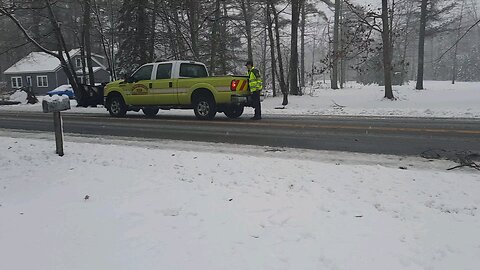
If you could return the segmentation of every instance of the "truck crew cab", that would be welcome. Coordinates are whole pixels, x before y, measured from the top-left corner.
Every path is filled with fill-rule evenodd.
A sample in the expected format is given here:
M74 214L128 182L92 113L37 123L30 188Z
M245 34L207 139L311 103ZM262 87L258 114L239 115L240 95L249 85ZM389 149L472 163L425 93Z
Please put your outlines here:
M195 114L198 119L206 120L214 118L217 112L223 112L228 118L237 118L241 116L245 106L249 106L248 99L250 92L248 88L248 78L244 76L218 76L210 77L206 67L203 63L190 61L170 61L144 64L126 79L112 82L106 85L104 92L104 103L111 116L122 117L126 115L127 111L137 111L142 110L145 115L150 116L156 115L160 109L193 109Z

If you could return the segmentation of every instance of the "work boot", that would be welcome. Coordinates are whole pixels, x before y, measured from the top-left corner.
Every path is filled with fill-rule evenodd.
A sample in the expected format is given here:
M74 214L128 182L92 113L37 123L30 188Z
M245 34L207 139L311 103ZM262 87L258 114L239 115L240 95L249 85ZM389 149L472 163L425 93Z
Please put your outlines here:
M251 118L249 119L251 120L258 120L262 119L261 116L255 116Z

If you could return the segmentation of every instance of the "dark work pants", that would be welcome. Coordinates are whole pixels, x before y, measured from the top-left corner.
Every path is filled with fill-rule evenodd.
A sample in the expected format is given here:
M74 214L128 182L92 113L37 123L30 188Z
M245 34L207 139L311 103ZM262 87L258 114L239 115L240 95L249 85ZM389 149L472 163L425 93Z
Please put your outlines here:
M254 107L255 111L255 116L257 117L261 117L261 108L260 95L260 91L255 91L253 92L252 93L252 106Z

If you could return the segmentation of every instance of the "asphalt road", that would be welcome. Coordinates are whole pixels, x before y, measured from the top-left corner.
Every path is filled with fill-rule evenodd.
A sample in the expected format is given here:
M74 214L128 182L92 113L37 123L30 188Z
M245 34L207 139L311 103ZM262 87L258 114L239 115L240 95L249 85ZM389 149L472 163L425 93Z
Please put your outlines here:
M213 121L199 121L193 116L168 116L160 114L154 118L147 118L140 115L132 115L125 118L111 118L106 111L105 114L62 113L65 133L69 133L105 136L119 136L137 138L149 138L245 144L278 147L287 147L324 150L331 150L370 153L405 155L418 155L427 150L434 149L443 149L449 151L472 151L480 153L480 119L396 118L364 117L312 116L281 116L265 115L261 121L251 121L246 116L233 120L218 115ZM24 112L0 112L0 128L33 131L53 131L53 122L51 114Z

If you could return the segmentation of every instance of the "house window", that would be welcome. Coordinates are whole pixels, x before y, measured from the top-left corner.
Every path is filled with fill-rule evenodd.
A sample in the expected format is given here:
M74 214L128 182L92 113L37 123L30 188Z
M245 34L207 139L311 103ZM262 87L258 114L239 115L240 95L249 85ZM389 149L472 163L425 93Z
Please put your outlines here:
M32 83L31 76L27 76L26 78L26 82L27 86L32 86Z
M48 77L46 76L37 76L37 87L48 87Z
M23 86L22 77L12 77L11 80L12 88L21 88Z
M81 58L76 58L76 67L82 67L82 63Z

